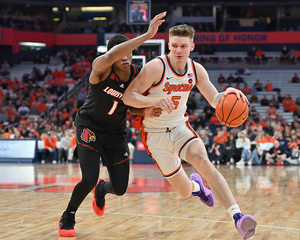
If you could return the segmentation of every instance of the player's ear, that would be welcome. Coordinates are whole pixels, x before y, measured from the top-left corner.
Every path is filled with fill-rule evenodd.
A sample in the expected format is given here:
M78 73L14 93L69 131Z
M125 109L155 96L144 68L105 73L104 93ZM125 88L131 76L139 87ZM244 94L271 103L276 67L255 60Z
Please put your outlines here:
M195 47L195 43L192 43L190 51L193 51Z
M168 48L170 51L170 42L168 42Z

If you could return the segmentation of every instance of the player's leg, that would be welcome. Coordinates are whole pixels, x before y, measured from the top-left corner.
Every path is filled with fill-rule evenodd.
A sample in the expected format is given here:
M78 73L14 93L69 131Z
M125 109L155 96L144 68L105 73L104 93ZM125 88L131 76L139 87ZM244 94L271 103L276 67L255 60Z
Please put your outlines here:
M226 180L222 175L213 165L209 160L203 143L200 139L194 141L187 147L186 154L186 161L192 164L201 175L205 178L209 185L213 193L217 199L224 207L233 219L234 219L236 227L244 239L247 239L255 234L255 228L257 224L255 219L250 215L243 215L240 210Z
M99 216L103 216L105 209L105 194L110 193L119 196L123 195L127 190L129 175L129 167L130 163L129 158L129 152L127 138L126 133L120 132L116 135L107 136L107 143L103 147L102 159L107 168L109 175L110 181L107 182L101 179L95 189L95 196L93 200L93 209L95 213Z
M77 151L78 153L79 161L82 174L82 178L80 182L76 185L72 193L72 195L66 210L63 214L60 220L59 225L59 235L61 236L68 237L75 236L75 232L74 228L75 222L75 214L80 205L86 197L96 185L99 175L99 156L97 152L93 150L87 148L83 150L80 147Z

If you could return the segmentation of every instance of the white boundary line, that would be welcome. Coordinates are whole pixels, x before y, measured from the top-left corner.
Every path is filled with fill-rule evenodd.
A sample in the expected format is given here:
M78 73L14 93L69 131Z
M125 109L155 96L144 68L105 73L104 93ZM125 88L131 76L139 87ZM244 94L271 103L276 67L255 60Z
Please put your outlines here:
M135 216L142 217L146 217L163 218L173 220L187 220L198 221L207 222L222 223L226 223L233 224L233 222L225 221L212 220L204 219L187 218L177 217L173 217L157 215L138 214L122 213L115 213L105 212L105 214L116 215ZM5 207L0 207L0 209L22 210L28 210L43 211L62 212L65 210L53 209L43 209L27 208L23 208ZM300 229L294 228L279 227L275 226L261 225L256 225L259 227L271 228L275 229L279 229L296 231L300 231ZM95 213L92 211L78 211L80 212L91 213Z

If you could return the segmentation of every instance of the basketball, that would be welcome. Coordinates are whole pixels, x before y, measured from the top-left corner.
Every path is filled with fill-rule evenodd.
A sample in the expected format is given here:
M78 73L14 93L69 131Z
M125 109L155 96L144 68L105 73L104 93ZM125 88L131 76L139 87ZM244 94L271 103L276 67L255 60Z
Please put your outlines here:
M231 93L233 94L228 94L228 95L221 98L217 104L215 111L216 112L216 116L220 122L224 125L228 127L235 127L239 126L245 122L248 116L249 111L247 102L243 102L242 98L238 99L236 94Z

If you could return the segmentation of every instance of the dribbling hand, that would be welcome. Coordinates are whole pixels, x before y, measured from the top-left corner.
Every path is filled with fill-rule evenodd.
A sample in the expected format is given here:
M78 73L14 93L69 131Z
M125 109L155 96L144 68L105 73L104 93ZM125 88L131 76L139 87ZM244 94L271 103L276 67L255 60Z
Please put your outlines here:
M224 92L224 96L225 96L231 93L235 93L236 94L238 99L242 98L242 99L245 103L246 101L248 105L250 104L247 98L242 91L239 90L231 87L227 88Z

